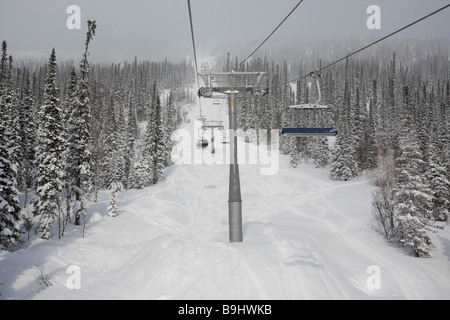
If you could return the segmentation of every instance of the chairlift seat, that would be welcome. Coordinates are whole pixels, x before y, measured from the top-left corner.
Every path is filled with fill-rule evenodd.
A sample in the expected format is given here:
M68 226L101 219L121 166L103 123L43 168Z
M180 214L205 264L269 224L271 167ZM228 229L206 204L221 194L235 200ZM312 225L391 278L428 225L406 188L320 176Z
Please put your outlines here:
M206 148L209 144L208 140L206 139L199 139L198 142L198 144L197 144L199 147Z
M324 136L335 136L337 135L337 131L333 128L283 128L282 130L282 134L286 136L297 137L305 137Z

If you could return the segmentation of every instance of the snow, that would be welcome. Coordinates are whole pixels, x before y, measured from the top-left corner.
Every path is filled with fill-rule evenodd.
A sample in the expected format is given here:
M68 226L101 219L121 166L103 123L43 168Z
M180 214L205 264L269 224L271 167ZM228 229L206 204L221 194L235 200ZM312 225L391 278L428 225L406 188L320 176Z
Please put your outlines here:
M263 164L240 164L244 243L228 243L228 165L205 161L202 165L177 162L165 170L163 182L142 190L120 191L117 198L118 217L108 217L109 190L101 191L98 202L88 205L88 221L83 239L81 227L68 230L63 238L50 240L34 239L15 252L0 252L0 299L209 299L255 300L260 299L280 300L297 299L450 299L450 235L449 228L430 235L435 245L430 258L415 258L408 255L406 250L386 243L383 238L368 227L370 217L373 186L367 174L351 181L333 181L329 179L329 168L316 169L313 164L304 163L295 169L289 168L289 158L281 155L277 172L269 175L260 174ZM183 127L192 132L193 148L198 137L193 128L196 116L194 108L190 114L192 121ZM37 265L47 274L52 285L48 287L36 280L39 274ZM214 110L209 110L212 120L227 120L228 112L223 108L220 114L214 114ZM202 151L204 158L210 157L210 146ZM215 150L226 148L230 146L217 142Z

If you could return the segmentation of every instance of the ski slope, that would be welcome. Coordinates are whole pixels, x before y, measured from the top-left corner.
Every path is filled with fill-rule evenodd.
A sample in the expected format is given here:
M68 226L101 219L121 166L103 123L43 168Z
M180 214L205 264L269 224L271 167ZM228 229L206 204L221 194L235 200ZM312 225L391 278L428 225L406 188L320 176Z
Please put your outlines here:
M63 239L47 241L34 239L16 252L0 252L0 279L4 284L0 285L1 299L218 299L286 300L291 299L450 299L450 234L448 228L432 236L435 246L432 258L419 259L406 255L403 249L389 245L366 225L370 217L372 184L366 176L347 182L330 181L328 177L329 169L315 169L313 164L303 164L297 169L289 169L289 158L279 156L279 167L276 174L262 176L259 164L244 164L240 166L243 207L243 243L228 243L228 164L188 164L178 154L174 158L175 164L166 170L162 182L142 190L121 191L118 198L118 217L112 218L107 215L108 193L101 193L99 201L89 205L89 219L83 239L79 229L70 229ZM52 285L42 290L36 280L37 264L44 268ZM207 107L210 119L227 119L226 101L223 109ZM194 108L190 114L191 120L183 128L191 132L194 141L198 138L194 129L194 119L198 116ZM70 266L78 267L79 287L71 287L73 276ZM228 145L216 143L216 158L225 153ZM205 159L211 156L209 147L200 151Z

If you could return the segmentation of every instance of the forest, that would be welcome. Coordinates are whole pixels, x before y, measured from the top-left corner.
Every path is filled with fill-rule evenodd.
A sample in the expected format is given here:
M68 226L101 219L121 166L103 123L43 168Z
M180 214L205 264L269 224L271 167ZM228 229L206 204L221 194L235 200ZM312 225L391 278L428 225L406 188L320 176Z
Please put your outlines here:
M333 127L339 132L336 138L295 138L281 137L280 150L290 157L292 169L302 161L313 161L317 167L330 167L330 179L348 181L366 172L371 175L376 186L372 201L373 213L369 227L382 235L389 242L408 247L413 256L429 257L430 232L436 232L448 223L450 204L450 65L448 42L435 40L412 41L408 40L392 41L326 69L321 74L322 104L330 106L332 112L290 110L290 105L314 102L319 98L314 81L305 76L346 54L350 47L357 47L362 40L341 40L319 41L306 39L272 46L263 56L254 58L239 67L239 58L230 54L218 54L215 60L217 71L266 71L262 86L269 90L266 96L239 96L239 124L242 129L280 129L288 127ZM119 63L89 63L89 46L95 35L95 22L90 22L84 52L79 62L57 60L57 50L53 49L46 64L16 62L8 53L7 41L3 41L0 65L0 106L2 115L0 125L0 247L6 250L24 241L34 229L42 239L62 238L68 223L83 227L86 223L86 206L89 201L95 201L99 190L108 189L112 192L107 214L116 216L116 195L120 190L139 189L158 183L165 168L171 165L172 133L185 118L183 106L196 101L193 91L195 71L192 61L164 61L136 60ZM19 193L25 201L19 203Z
M115 195L122 189L140 188L157 183L165 167L170 165L171 133L182 120L183 114L180 106L188 99L192 99L188 89L194 76L192 66L185 61L173 63L166 60L162 62L137 61L106 65L101 63L90 65L88 59L88 47L95 34L95 22L90 22L84 53L78 68L73 61L59 62L54 48L47 63L42 65L25 62L15 69L13 57L8 55L7 41L3 41L0 68L0 102L2 117L0 125L0 191L0 246L4 250L23 242L24 235L35 229L42 239L62 238L68 222L84 228L86 221L86 208L88 201L96 201L98 190L104 188L111 190L111 200L108 210L110 217L116 214ZM23 195L23 203L19 204L18 194Z

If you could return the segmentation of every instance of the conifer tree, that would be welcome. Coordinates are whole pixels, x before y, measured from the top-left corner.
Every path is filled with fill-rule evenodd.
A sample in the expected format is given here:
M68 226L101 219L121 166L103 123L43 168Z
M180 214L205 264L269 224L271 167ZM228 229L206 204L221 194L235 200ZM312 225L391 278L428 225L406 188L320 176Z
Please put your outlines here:
M77 103L76 107L79 118L74 120L78 122L78 128L72 128L72 134L78 134L78 140L70 157L74 157L77 162L74 167L77 171L74 176L76 180L74 185L75 201L74 205L75 225L80 225L82 217L86 222L86 205L87 197L90 193L92 189L92 178L91 169L92 171L90 143L91 144L90 124L91 118L91 109L89 97L90 93L89 66L88 57L89 53L88 50L89 44L95 34L96 26L96 22L88 20L88 29L83 58L80 64L80 79L77 92Z
M111 217L116 217L117 215L117 196L118 192L123 188L122 183L119 181L114 181L110 186L109 188L111 193L109 202L108 207L108 216Z
M63 112L63 116L64 130L63 130L65 142L64 155L63 153L65 167L64 168L64 185L66 200L66 204L64 226L66 225L70 218L72 211L72 207L74 191L74 187L77 181L78 167L77 149L76 147L79 139L78 132L79 111L77 98L78 82L78 77L74 66L72 67L70 75L69 82L66 92L65 106ZM63 234L65 228L63 227Z
M9 131L11 123L11 102L13 91L11 84L11 66L7 61L7 44L3 40L2 47L2 57L0 63L0 111L1 115L0 120L0 249L6 249L21 242L20 229L20 213L21 213L17 196L18 192L15 186L16 182L16 166L12 160L13 153L10 148L11 144Z
M63 136L63 131L61 125L61 106L59 98L59 91L56 85L56 55L53 48L49 61L44 94L44 100L39 112L39 126L37 140L38 149L37 152L37 187L36 194L38 198L35 204L34 214L39 216L39 230L43 239L50 239L51 233L55 218L60 217L60 211L63 169L62 158L64 145Z
M20 107L20 126L21 148L22 159L21 162L21 180L20 187L24 192L25 197L24 202L25 207L27 203L28 190L33 187L33 177L32 173L34 168L36 136L36 125L34 117L34 100L31 88L30 78L27 76L24 89L24 95Z
M298 140L297 138L293 138L289 140L288 141L288 153L290 157L290 167L293 168L297 168L299 163L299 155L298 148L297 144Z
M376 165L377 158L376 153L376 124L377 120L376 113L377 113L376 106L376 102L375 98L371 98L369 104L369 111L368 116L365 122L365 127L362 144L362 148L363 156L362 155L363 163L362 162L363 168L373 169ZM374 84L374 85L376 89L376 84Z
M165 136L162 121L162 107L160 98L158 93L156 97L155 112L155 116L153 124L154 126L154 159L153 157L154 162L153 167L154 171L153 176L153 183L156 184L161 178L163 174L167 160L166 159L165 142L166 142L164 138ZM155 92L157 92L156 85L155 87Z
M332 159L330 177L334 180L340 180L347 181L355 177L358 168L357 163L354 157L355 151L352 140L349 134L345 130L337 136L335 146L332 153Z
M397 163L396 187L394 189L394 207L398 216L399 226L400 242L405 246L409 247L412 254L416 257L424 257L429 256L428 246L432 244L431 240L427 233L430 229L430 224L429 219L431 215L431 196L423 177L424 163L418 140L417 134L412 126L405 120L404 132L399 141L400 154L396 161Z
M113 95L111 95L108 106L105 124L104 140L105 144L102 175L103 179L103 184L106 188L111 189L113 183L121 182L123 177L122 164L123 155L120 152L120 144L119 137L120 139L119 126L116 115L116 108Z
M433 198L432 199L432 208L433 214L432 218L437 221L448 221L450 204L450 182L448 178L445 166L441 164L441 157L439 156L438 147L437 135L434 130L431 136L432 136L429 149L429 159L426 174Z
M176 129L177 125L176 121L177 117L177 111L175 106L176 94L175 90L171 90L168 97L167 101L167 105L164 111L163 123L164 133L164 139L163 143L164 147L164 152L165 166L171 165L171 154L173 146L172 141L172 134Z
M134 103L134 99L130 97L130 101L128 109L128 113L127 122L123 124L126 125L124 135L124 178L126 189L132 189L133 187L132 182L133 172L133 163L135 160L135 143L137 136L137 123Z
M7 124L5 133L7 142L7 147L10 153L9 158L13 167L15 167L16 175L15 174L14 185L17 187L19 172L17 172L21 169L19 164L22 157L20 124L19 117L19 111L20 107L18 95L15 91L12 71L13 69L13 57L9 55L7 71L4 78L6 93L3 97L3 100L5 111L2 115L4 117Z
M149 172L147 176L150 179L149 184L156 184L161 177L165 167L165 157L164 134L161 113L162 115L161 103L156 82L155 82L153 86L152 98L148 112L148 119L149 119L143 143L142 154L144 164L143 165Z
M334 148L332 152L332 157L330 177L335 180L342 180L347 181L358 175L358 166L356 154L356 149L352 133L350 128L352 128L352 121L350 103L350 96L347 85L345 91L346 102L340 126L338 129L339 134L337 136Z
M323 168L328 164L329 158L329 150L328 139L325 137L317 137L313 139L314 143L312 152L311 153L314 160L317 168Z

